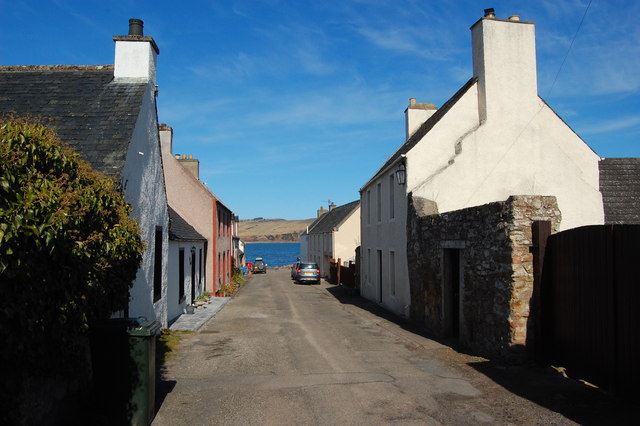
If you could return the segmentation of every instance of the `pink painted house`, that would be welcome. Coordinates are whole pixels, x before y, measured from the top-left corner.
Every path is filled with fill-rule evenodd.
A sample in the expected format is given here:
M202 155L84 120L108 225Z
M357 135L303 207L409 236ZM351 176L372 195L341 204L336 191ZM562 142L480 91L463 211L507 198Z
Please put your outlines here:
M167 197L169 206L207 240L204 258L205 267L204 280L205 284L203 290L213 294L223 286L230 284L232 273L232 243L233 239L232 230L233 212L221 202L199 178L199 161L191 156L173 154L173 128L161 123L159 130L162 149L162 155Z

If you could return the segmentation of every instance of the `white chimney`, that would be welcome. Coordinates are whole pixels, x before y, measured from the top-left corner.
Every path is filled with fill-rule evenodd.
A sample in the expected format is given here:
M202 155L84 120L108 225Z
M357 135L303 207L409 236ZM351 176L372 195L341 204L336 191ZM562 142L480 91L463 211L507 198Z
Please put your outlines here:
M159 134L161 146L162 153L172 154L172 147L173 129L165 124L159 124Z
M418 129L426 121L438 110L433 104L427 103L416 103L416 98L410 98L410 103L405 112L405 118L406 140L408 140Z
M115 43L115 65L114 76L116 79L121 78L127 78L140 79L155 84L156 78L156 61L159 50L155 42L152 37L145 37L143 34L143 21L138 19L129 19L129 34L125 36L112 36Z
M484 16L471 27L472 35L473 66L474 74L478 79L480 120L508 119L508 115L522 113L535 106L538 98L536 66L535 25L531 22L520 21L518 15L513 15L509 20L497 19L492 9L487 9Z

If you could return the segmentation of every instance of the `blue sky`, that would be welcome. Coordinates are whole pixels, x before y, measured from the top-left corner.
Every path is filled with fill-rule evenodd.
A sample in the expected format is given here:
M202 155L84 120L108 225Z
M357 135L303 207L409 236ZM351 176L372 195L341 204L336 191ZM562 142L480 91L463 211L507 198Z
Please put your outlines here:
M470 26L482 16L484 8L495 7L497 17L505 19L514 14L536 23L539 94L602 157L640 156L640 0L593 0L572 48L568 51L590 0L411 1L393 0L237 0L186 1L0 0L0 65L53 64L113 64L113 35L127 35L129 17L145 21L145 35L152 36L160 48L157 79L159 121L174 127L174 153L191 154L200 160L201 178L242 220L257 217L293 219L311 218L328 199L340 205L357 199L359 189L404 141L404 111L411 97L440 106L472 76Z

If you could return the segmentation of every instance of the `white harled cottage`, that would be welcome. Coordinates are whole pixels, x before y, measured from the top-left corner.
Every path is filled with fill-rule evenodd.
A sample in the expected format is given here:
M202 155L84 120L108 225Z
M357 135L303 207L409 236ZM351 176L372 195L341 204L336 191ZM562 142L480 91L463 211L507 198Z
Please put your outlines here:
M153 38L143 35L143 22L133 18L129 23L129 35L113 36L115 44L115 64L109 65L0 66L0 115L30 116L41 119L56 130L61 140L68 144L95 169L120 182L126 201L133 206L133 214L139 225L142 238L146 244L141 267L130 291L130 301L127 314L132 317L142 316L167 326L167 278L168 230L169 220L159 137L156 101L156 60L159 50Z
M405 142L360 190L362 211L361 294L400 315L407 316L411 305L407 261L407 200L409 195L432 201L442 213L508 199L512 195L534 195L555 196L562 217L559 229L563 230L590 224L602 224L604 220L602 197L599 191L599 157L538 95L536 68L535 25L516 16L505 19L497 19L492 9L487 9L483 17L471 27L474 76L439 109L429 104L417 104L413 98L406 111L407 137Z

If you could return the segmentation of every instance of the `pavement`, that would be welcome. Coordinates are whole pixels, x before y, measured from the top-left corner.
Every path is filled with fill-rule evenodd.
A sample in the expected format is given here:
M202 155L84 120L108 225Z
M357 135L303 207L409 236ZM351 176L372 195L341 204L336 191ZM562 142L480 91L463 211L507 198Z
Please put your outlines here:
M193 314L189 314L185 313L179 316L170 326L170 330L179 331L197 331L208 321L212 318L228 303L231 298L229 297L212 297L209 301L201 307L195 310Z

